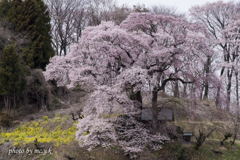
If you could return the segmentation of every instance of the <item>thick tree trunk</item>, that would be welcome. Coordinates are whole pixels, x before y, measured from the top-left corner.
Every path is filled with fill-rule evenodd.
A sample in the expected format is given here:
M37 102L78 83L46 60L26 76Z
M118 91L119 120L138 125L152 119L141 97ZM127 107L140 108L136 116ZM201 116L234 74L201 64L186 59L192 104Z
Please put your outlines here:
M215 103L217 107L219 105L220 93L220 85L217 89L217 91L216 102ZM223 74L225 69L225 67L223 67L220 74L220 78Z
M4 102L5 108L7 111L7 100L5 94L4 96Z
M233 68L230 70L229 68L228 73L228 77L227 92L227 106L226 110L229 111L230 107L231 97L231 87L232 83L231 85L232 76Z
M233 139L232 143L230 144L233 145L235 144L235 141L237 137L237 133L235 133Z
M184 98L187 97L187 84L183 84L183 96Z
M208 99L209 85L208 80L205 85L204 94L204 99Z
M197 138L194 134L194 138L195 136L197 143L196 141L196 145L194 149L197 150L198 150L200 146L203 146L201 145L205 142L206 138L207 138L212 134L215 129L216 128L213 129L206 135L203 133L204 132L199 129L199 135Z
M9 114L10 114L11 108L11 96L9 95L7 95L7 100L6 113Z
M66 56L66 52L67 52L66 46L64 46L64 56Z
M136 101L140 102L141 106L140 104L140 108L142 111L142 100L141 91L137 91L136 93L133 92L133 88L131 88L130 93L130 97L128 97L132 100L138 100Z
M237 107L239 111L239 91L238 86L239 88L238 81L238 71L235 71L236 85L236 93Z
M136 94L136 100L141 103L142 103L142 100L141 91L138 91Z
M163 86L162 92L166 93L165 92L165 86ZM163 78L161 79L164 79L164 75Z
M142 110L142 100L141 91L138 91L136 94L136 100L141 103L140 109Z
M204 99L203 93L205 86L204 84L201 88L200 96L200 100Z
M218 106L219 105L220 93L220 87L217 88L217 93L215 105Z
M7 101L6 106L6 113L8 113L9 100L8 95L7 98L6 103Z
M158 129L158 122L157 117L158 113L157 102L157 98L158 92L155 88L152 92L152 105L153 119L152 121L153 133L157 133Z
M9 95L9 115L11 112L11 95Z
M239 117L238 117L238 119L235 125L235 130L234 130L234 137L233 137L233 140L232 142L231 145L234 145L235 144L235 140L237 139L238 131L239 131ZM239 116L239 115L238 115Z
M205 86L204 91L204 99L207 99L208 98L209 90L209 85L208 78L210 71L210 65L211 61L210 60L210 56L207 57L207 62L205 66L206 74L206 79L205 84L204 88Z
M14 106L14 112L13 116L15 117L16 104L16 100L15 91L14 92L13 98Z
M178 81L175 81L174 93L174 97L178 97L179 99L179 88Z
M59 50L57 49L59 49L59 45L58 44L55 48L56 55L59 56L60 56Z
M174 97L178 97L179 99L179 88L178 81L175 81L174 84ZM176 67L175 69L175 73L177 73L178 72Z

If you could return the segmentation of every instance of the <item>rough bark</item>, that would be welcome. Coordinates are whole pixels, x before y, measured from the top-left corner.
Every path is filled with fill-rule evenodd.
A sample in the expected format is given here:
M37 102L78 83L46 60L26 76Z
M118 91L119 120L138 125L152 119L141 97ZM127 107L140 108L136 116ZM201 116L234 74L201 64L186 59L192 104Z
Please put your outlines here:
M183 96L184 98L187 97L187 84L183 84Z
M14 107L14 112L13 117L15 117L16 104L16 99L15 90L14 93L13 97Z
M226 110L229 111L230 107L231 97L231 90L232 82L231 84L232 76L233 68L228 70L228 75L227 80L228 78L227 91L227 106Z
M210 71L210 65L211 61L210 60L210 56L207 57L207 62L205 66L206 78L204 89L204 99L207 99L208 98L209 90L209 85L208 78Z
M152 106L153 118L152 123L153 131L155 134L158 130L158 122L157 117L158 113L157 104L157 98L158 92L156 88L154 88L154 90L152 92Z
M195 147L193 148L196 150L198 150L200 146L204 143L205 139L209 137L215 129L213 129L206 135L203 133L204 132L199 129L199 135L197 138L194 134L194 138L195 137L197 142Z
M238 81L238 71L235 71L236 85L236 94L237 106L239 110L239 91L238 86L239 88Z
M215 103L217 107L219 105L220 93L220 85L217 90L216 102ZM225 69L225 67L223 67L220 74L220 78L223 74Z
M178 81L175 81L174 92L174 97L178 97L179 99L179 88Z

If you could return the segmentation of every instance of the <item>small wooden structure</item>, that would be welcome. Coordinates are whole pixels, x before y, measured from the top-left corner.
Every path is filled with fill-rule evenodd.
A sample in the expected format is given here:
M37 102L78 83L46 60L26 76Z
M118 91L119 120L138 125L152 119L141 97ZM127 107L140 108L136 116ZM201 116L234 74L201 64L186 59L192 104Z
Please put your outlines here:
M160 112L158 114L157 119L160 121L174 121L174 117L173 110L169 108L162 108ZM142 109L141 120L145 121L149 121L153 120L153 114L151 108L146 108L148 109L144 108L146 109Z
M191 132L184 132L183 135L183 139L185 143L191 143L191 138L193 135L193 133Z

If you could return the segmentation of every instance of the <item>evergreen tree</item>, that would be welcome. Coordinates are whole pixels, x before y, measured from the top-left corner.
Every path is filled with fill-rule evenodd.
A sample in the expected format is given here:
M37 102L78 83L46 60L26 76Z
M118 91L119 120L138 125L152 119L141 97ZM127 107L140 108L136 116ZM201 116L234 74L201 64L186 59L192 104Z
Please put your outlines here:
M12 3L13 4L11 0L1 0L0 3L0 18L7 18L5 19L9 18L9 14L12 7Z
M16 29L16 25L17 26L21 24L17 24L22 21L23 21L23 17L21 13L24 10L22 9L23 5L22 0L14 0L12 1L11 10L10 8L8 16L11 21L15 24L15 31L19 31Z
M20 62L19 57L16 53L14 45L14 43L12 43L12 44L5 47L1 55L0 60L0 94L5 96L6 98L6 104L5 104L7 112L11 111L10 110L11 102L11 97L13 97L14 103L14 109L16 105L15 100L16 95L18 95L24 90L26 85L25 80L25 76L26 74L25 69L21 63Z
M49 14L47 10L47 7L42 0L25 0L24 2L20 0L15 0L13 6L11 13L11 18L15 25L15 30L19 32L25 31L30 35L31 39L30 43L28 45L23 51L23 56L26 63L28 65L32 68L40 68L44 70L47 63L48 65L49 62L49 58L53 56L54 56L54 51L52 48L51 43L50 28L51 30L50 19Z

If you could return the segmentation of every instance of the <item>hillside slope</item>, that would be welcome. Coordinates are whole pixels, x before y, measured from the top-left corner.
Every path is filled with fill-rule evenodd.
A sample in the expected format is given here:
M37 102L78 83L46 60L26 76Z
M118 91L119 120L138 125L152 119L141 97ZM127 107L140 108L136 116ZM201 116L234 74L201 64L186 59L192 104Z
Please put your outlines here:
M117 159L122 160L130 159L125 156L119 148L113 148L107 149L100 147L98 147L90 152L85 148L80 148L78 142L75 140L74 135L76 130L75 123L72 119L71 112L75 115L82 111L90 95L84 92L78 92L76 91L57 99L58 103L63 108L51 111L35 113L21 118L21 124L18 126L2 132L0 136L0 151L1 159L16 160L40 159L45 160L51 159L62 160L72 159L79 160L89 159L94 160L113 160ZM140 154L139 160L147 160L162 159L166 160L179 159L182 155L186 159L229 159L235 159L240 156L240 148L239 141L236 141L236 145L232 146L229 145L231 140L226 141L224 146L220 146L220 142L223 138L225 133L232 130L231 121L225 121L228 117L226 113L222 110L217 109L211 101L202 101L194 111L192 109L187 101L166 96L159 95L159 106L170 107L174 110L175 121L161 124L163 128L171 129L173 130L178 125L183 131L194 132L197 136L199 128L206 133L213 128L217 128L213 133L200 148L197 152L193 149L196 142L192 137L192 145L182 145L181 134L178 141L174 140L164 145L162 150L153 152L147 149L144 153ZM25 152L23 153L14 153L13 149L15 146L15 150L20 149ZM30 149L37 152L30 154L25 153ZM216 154L211 150L216 150L221 152L224 154ZM40 149L47 149L46 153ZM145 103L145 107L150 104ZM193 112L195 116L191 116Z

